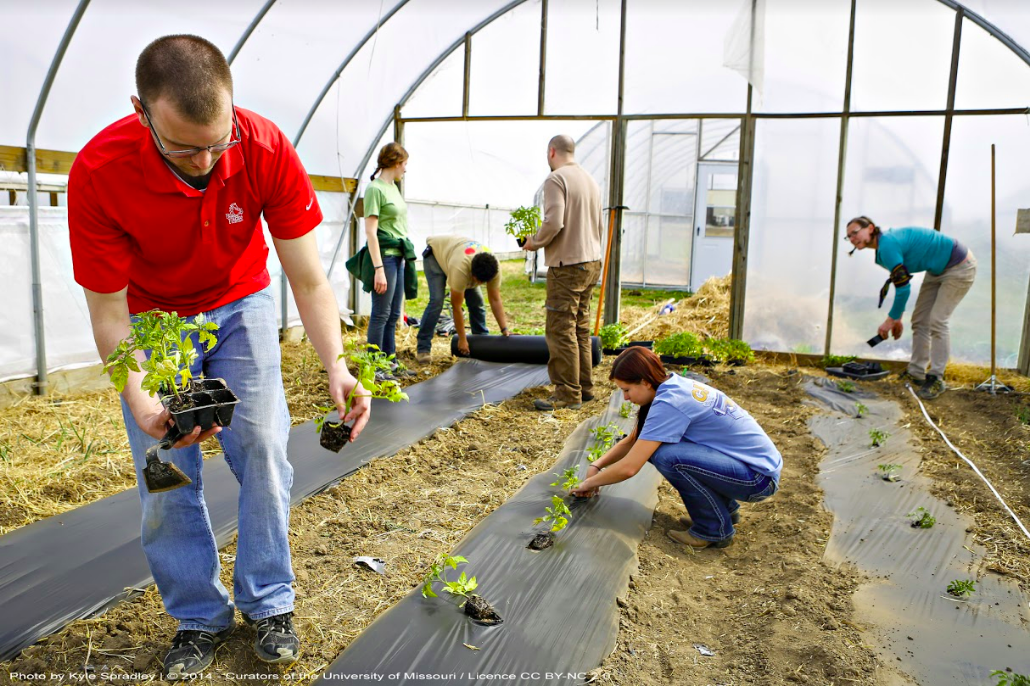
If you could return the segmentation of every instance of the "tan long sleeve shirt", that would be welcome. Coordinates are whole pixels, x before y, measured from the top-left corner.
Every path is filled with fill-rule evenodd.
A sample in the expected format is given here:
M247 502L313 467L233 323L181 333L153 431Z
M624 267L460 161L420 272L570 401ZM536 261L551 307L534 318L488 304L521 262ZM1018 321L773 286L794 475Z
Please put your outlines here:
M592 176L576 163L569 163L552 172L545 181L543 187L544 208L542 226L532 238L533 244L545 248L545 264L550 267L578 264L600 260L602 255L602 209L600 188Z

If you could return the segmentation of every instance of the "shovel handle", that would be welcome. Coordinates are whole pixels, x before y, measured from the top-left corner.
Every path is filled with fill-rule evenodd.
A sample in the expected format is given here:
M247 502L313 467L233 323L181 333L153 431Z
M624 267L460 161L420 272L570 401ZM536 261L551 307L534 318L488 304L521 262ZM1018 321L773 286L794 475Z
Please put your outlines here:
M146 460L148 464L156 462L159 462L158 453L161 449L165 450L170 449L175 443L185 435L179 429L177 425L172 425L168 430L163 438L157 443L146 451Z

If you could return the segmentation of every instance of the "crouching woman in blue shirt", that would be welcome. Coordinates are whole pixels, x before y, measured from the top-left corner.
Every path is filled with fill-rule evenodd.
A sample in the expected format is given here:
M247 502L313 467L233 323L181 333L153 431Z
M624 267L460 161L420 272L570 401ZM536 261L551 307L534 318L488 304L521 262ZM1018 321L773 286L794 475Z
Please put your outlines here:
M689 515L688 530L668 530L669 537L694 549L728 547L735 532L733 525L739 520L739 502L759 502L777 492L783 458L765 432L749 414L716 388L667 372L658 357L644 347L630 347L616 358L609 379L615 381L627 400L640 406L636 425L632 432L588 467L587 478L570 491L576 496L596 496L599 487L633 478L648 460L679 492Z

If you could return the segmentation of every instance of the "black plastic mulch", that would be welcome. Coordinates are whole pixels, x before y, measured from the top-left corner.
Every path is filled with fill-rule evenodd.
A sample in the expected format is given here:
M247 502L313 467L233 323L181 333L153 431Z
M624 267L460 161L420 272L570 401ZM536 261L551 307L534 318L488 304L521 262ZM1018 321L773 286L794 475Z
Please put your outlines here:
M77 619L92 616L123 601L153 581L140 545L140 504L136 490L130 489L92 504L32 524L0 537L0 662L13 658L19 651ZM407 388L410 399L406 404L375 401L372 421L359 440L335 454L320 447L311 423L292 428L289 444L289 458L294 467L293 504L321 491L377 457L389 455L454 422L483 404L503 401L527 388L548 383L546 368L522 363L507 364L462 360L440 376ZM219 548L229 543L236 529L238 485L223 459L207 460L204 472L205 498Z

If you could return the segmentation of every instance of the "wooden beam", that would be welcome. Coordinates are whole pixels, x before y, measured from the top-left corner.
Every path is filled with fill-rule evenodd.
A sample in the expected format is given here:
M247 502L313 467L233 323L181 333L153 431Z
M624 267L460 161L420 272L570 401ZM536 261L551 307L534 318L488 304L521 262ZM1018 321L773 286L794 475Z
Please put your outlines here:
M36 156L37 172L42 173L68 174L77 153L37 149ZM4 171L23 172L27 171L26 149L22 147L6 146L0 146L0 170Z
M312 182L315 191L354 193L357 188L357 179L315 175L308 175Z
M69 173L77 153L70 152L36 149L37 173L61 174L65 175ZM0 171L27 172L26 148L0 145ZM357 187L357 179L315 175L309 176L316 191L353 193Z

